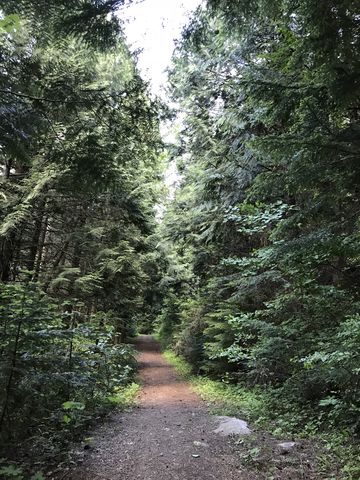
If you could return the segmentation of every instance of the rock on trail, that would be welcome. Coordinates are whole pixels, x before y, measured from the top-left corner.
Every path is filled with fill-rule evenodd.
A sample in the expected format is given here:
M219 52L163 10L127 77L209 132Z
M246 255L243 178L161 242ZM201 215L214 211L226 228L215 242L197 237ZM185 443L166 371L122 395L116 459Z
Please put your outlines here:
M249 430L247 422L241 420L234 417L222 416L218 416L214 418L216 418L220 423L218 427L214 432L219 434L223 436L238 435L247 435L251 434L251 430Z

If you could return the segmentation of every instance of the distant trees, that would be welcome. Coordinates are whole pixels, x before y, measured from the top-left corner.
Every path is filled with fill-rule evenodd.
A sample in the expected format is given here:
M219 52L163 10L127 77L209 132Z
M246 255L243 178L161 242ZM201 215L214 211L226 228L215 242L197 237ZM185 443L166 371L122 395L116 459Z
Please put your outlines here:
M298 404L303 421L314 412L318 419L346 424L358 432L360 349L356 339L359 335L359 176L360 172L359 35L359 7L354 1L335 2L293 1L280 2L209 0L207 9L200 9L184 34L175 56L170 78L173 93L185 117L177 163L183 182L167 212L164 229L177 252L176 261L184 267L178 271L192 271L186 278L175 275L169 287L169 302L177 292L176 310L178 314L171 338L177 349L202 370L214 374L230 373L234 379L271 388L277 411ZM173 316L175 306L168 302L161 317Z

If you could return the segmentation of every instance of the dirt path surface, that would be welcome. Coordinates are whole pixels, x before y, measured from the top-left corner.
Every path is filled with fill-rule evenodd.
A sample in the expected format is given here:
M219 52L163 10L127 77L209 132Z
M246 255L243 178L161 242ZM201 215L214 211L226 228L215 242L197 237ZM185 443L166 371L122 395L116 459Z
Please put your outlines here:
M85 456L82 467L65 476L69 480L134 480L138 479L147 480L226 480L255 478L246 475L230 447L230 440L213 433L218 424L215 418L209 415L204 404L190 389L186 382L181 379L161 355L158 344L149 336L140 336L136 341L136 346L140 353L140 373L143 384L138 406L130 412L116 415L94 433L94 448Z
M74 457L78 466L61 473L57 480L251 480L317 480L331 478L341 478L336 474L328 475L325 471L321 473L316 468L317 453L311 442L297 441L295 448L288 453L279 448L279 440L262 431L252 430L252 434L247 436L224 437L214 432L219 425L219 418L210 415L205 404L176 373L163 357L157 343L149 336L139 336L135 343L139 352L140 374L142 381L142 389L137 406L128 412L115 414L92 433L92 447L88 450L80 449Z

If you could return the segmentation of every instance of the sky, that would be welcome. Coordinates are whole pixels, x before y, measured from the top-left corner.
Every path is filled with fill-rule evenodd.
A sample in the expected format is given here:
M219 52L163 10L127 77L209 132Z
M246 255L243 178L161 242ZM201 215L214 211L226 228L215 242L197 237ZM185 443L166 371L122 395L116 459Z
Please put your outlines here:
M170 64L172 53L175 47L174 39L180 38L182 29L186 25L189 18L189 14L196 9L202 0L135 0L133 4L119 11L119 16L126 20L124 27L125 31L131 50L142 49L142 53L140 53L138 65L143 78L150 81L151 89L154 94L161 95L166 82L167 75L163 72Z
M127 41L132 51L139 49L142 50L138 57L138 66L142 77L150 82L150 87L153 94L166 98L165 91L167 80L167 75L165 71L171 64L171 59L175 46L175 40L180 39L183 27L187 24L192 12L201 4L203 0L134 0L133 4L119 10L118 14L121 19L125 21L124 26ZM164 180L169 190L169 197L173 196L180 177L177 170L175 162L170 162L164 174ZM161 127L161 133L165 141L172 141L173 131L164 123ZM156 209L159 220L163 216L164 206L158 205Z

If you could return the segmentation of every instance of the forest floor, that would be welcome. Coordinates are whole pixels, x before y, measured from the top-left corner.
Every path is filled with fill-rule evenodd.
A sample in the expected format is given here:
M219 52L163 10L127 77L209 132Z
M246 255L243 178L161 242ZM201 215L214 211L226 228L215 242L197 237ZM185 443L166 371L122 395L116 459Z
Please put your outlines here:
M136 341L136 347L139 351L140 373L142 388L137 404L131 411L115 414L92 433L91 448L78 455L77 466L64 473L61 478L65 480L197 480L232 480L319 479L324 477L315 473L313 448L302 441L286 453L280 449L278 440L263 432L253 431L251 435L241 436L222 436L214 432L219 425L219 418L209 414L207 406L191 389L188 383L181 378L163 357L158 343L149 336L140 336Z

